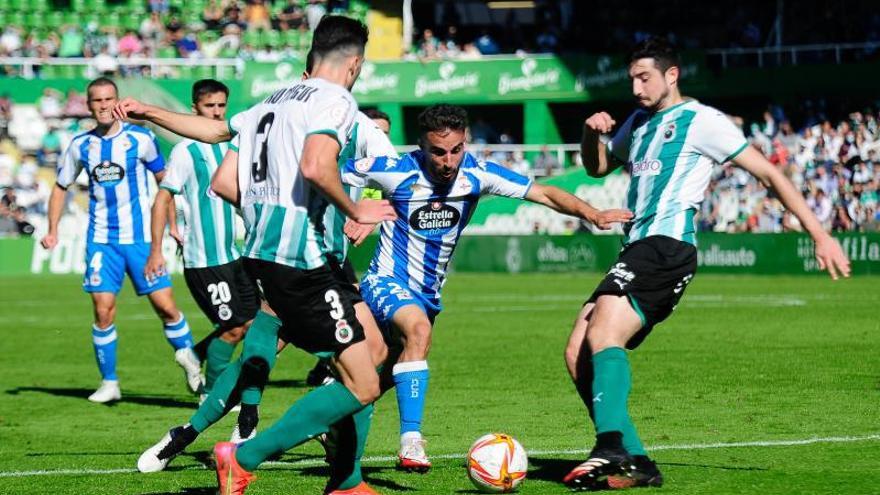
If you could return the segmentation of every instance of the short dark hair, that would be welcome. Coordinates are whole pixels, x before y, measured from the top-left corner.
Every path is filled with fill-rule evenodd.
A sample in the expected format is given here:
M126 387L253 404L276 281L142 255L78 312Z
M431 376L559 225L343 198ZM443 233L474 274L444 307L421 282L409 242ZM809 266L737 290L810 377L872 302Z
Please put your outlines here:
M227 86L221 82L213 79L202 79L194 83L192 89L192 103L197 104L200 98L206 95L222 92L228 97L229 93L229 90Z
M332 53L339 51L355 50L362 55L369 36L369 32L367 26L355 19L339 15L328 15L323 17L314 31L313 36L311 50L317 59L323 58Z
M391 124L391 119L386 113L374 108L364 110L364 114L369 118L374 120L379 119L384 120Z
M104 86L112 86L118 97L118 88L114 81L109 78L105 77L100 77L93 80L87 85L86 90L87 97L90 98L89 92L93 87Z
M307 54L306 58L306 62L305 71L310 76L313 69L314 65L315 58L314 51L310 49Z
M636 45L629 55L628 63L631 64L640 59L645 58L650 58L654 60L656 65L660 71L664 73L673 66L680 67L680 60L678 52L674 45L666 37L651 36Z
M429 107L419 114L418 119L419 130L423 135L429 132L447 130L464 131L468 125L468 119L467 112L460 106L445 104L437 104Z

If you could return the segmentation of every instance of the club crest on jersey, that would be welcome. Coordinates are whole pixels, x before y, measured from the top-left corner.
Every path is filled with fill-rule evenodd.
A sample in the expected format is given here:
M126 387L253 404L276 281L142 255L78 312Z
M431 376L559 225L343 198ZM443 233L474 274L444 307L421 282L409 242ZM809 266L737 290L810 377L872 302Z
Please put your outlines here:
M663 141L668 142L674 139L676 134L676 126L675 122L670 122L666 127L663 132Z
M413 211L410 217L410 226L414 229L421 231L445 231L457 225L461 217L460 213L456 208L439 201L433 201Z
M125 176L125 171L123 167L107 160L104 160L96 166L94 168L91 172L91 177L95 182L104 187L113 187L122 181Z
M355 161L355 168L358 172L363 173L367 173L371 169L374 162L375 158L371 157L360 159Z
M338 342L342 344L347 344L353 339L354 333L349 325L346 320L342 319L336 321L336 326L335 337Z
M662 162L655 159L646 159L641 161L632 162L631 171L632 176L636 177L643 176L658 176L662 168Z
M227 304L221 304L218 308L218 316L222 321L226 321L230 319L233 315L232 311Z

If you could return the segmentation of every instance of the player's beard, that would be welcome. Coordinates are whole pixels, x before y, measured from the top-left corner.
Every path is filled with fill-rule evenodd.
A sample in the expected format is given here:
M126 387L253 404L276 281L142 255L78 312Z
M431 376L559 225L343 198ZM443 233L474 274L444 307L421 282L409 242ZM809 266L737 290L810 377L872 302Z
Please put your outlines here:
M650 100L637 99L638 104L643 108L648 111L653 113L661 110L660 106L669 98L670 90L668 86L666 86L661 94L654 100Z

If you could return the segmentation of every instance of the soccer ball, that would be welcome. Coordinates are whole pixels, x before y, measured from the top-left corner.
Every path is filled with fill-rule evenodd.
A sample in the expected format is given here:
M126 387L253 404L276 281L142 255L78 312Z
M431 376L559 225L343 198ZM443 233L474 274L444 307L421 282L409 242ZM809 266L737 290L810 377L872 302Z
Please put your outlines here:
M517 487L526 477L528 465L527 455L521 444L510 435L495 433L491 433L483 436L476 440L470 448L467 455L468 471L469 478L480 491L490 493L509 493L515 491Z

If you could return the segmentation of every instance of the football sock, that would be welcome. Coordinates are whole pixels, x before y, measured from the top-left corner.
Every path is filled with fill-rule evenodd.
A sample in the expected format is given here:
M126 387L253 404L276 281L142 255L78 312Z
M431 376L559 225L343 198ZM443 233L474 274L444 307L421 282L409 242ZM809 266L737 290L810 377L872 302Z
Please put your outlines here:
M235 344L231 344L219 338L213 338L210 342L207 348L207 356L205 370L205 392L210 394L213 384L220 375L229 365L235 349Z
M277 352L278 331L281 325L281 319L259 310L245 336L241 357L242 361L241 379L242 383L242 403L255 405L260 403L262 392L268 379L269 372L274 365Z
M104 329L102 329L93 324L92 331L93 343L97 364L103 380L117 381L116 368L117 334L115 325L113 324Z
M628 395L631 388L631 373L628 359L625 349L618 347L609 347L592 356L594 372L592 401L593 405L596 430L597 434L615 431L623 433L623 444L628 453L632 455L645 455L645 450L630 419L627 408Z
M392 373L395 385L400 419L400 431L402 435L409 432L420 432L424 410L426 393L428 388L429 376L427 361L413 361L394 364Z
M171 442L156 454L159 459L167 459L175 456L179 454L198 437L199 433L190 425L188 424L181 427L176 427L171 430Z
M214 383L210 393L190 419L191 426L199 433L203 431L223 417L234 404L229 403L237 397L236 388L240 375L242 363L239 358L228 365Z
M372 403L354 414L343 419L332 426L329 435L333 435L336 451L331 464L331 475L327 486L334 490L344 490L355 487L363 481L361 469L361 459L363 455L374 409Z
M253 471L265 460L273 455L287 450L327 431L332 424L358 411L364 407L358 400L345 386L338 382L315 388L292 405L290 409L271 427L257 434L255 438L243 443L237 448L235 456L241 467L248 471Z
M193 350L201 362L205 362L207 358L208 348L212 341L219 337L223 332L219 330L217 325L214 325L212 332L207 335L198 342L193 345Z
M258 424L259 419L257 406L249 404L242 404L238 417L237 422L239 429L239 435L243 438L248 437Z
M164 323L164 330L166 338L171 345L176 350L193 346L193 339L187 322L182 312L181 311L179 320L177 322L169 323Z

